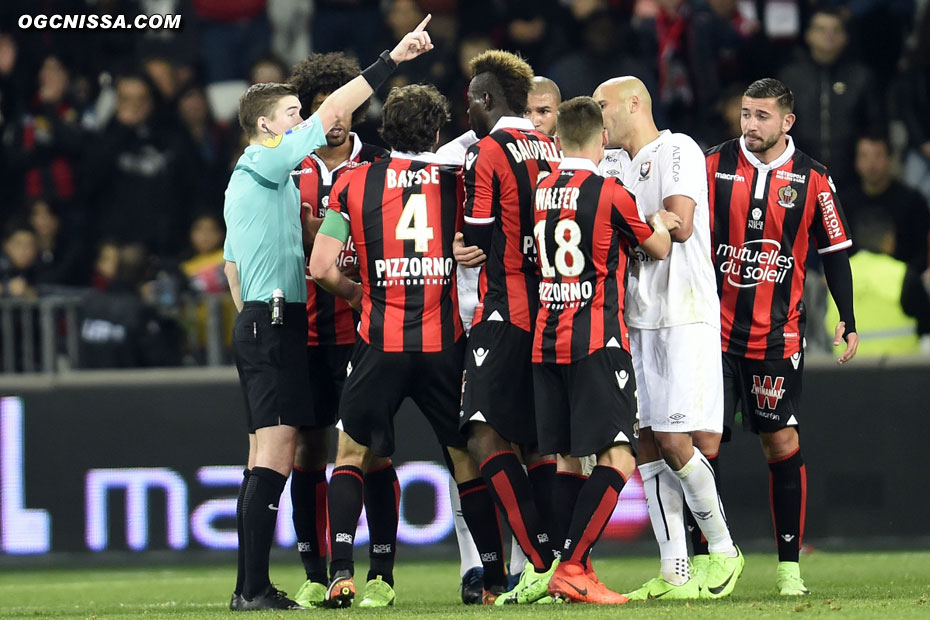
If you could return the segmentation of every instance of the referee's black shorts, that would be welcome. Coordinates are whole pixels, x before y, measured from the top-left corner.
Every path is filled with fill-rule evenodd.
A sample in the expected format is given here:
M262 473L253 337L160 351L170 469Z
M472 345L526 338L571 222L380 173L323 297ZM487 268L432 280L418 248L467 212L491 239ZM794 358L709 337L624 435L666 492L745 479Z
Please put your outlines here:
M247 425L250 433L267 426L285 425L297 427L320 427L328 425L318 421L313 410L308 375L307 348L306 344L308 324L305 303L286 303L284 326L271 325L270 304L263 302L246 302L233 327L233 345L234 357L246 403Z

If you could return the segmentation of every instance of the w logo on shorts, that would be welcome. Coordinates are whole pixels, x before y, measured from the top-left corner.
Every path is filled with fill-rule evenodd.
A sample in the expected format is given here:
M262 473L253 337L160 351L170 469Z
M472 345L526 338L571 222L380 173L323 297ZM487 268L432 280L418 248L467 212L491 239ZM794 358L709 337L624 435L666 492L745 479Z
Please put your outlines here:
M784 377L777 377L773 380L771 376L767 375L761 378L757 375L753 375L753 386L751 390L752 394L756 395L758 408L761 409L775 410L779 401L784 395L786 389L783 389Z

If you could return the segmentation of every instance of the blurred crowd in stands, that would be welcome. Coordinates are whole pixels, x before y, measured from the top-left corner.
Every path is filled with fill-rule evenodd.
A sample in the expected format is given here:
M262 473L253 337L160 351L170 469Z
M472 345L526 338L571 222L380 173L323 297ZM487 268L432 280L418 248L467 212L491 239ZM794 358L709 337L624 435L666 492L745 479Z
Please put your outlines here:
M795 92L798 120L792 132L797 146L829 166L862 256L888 257L890 267L857 267L862 272L879 269L885 299L923 336L924 351L930 353L928 245L930 217L930 0L4 0L0 6L0 299L81 293L88 296L87 312L115 313L111 295L132 301L116 305L143 333L165 342L183 341L173 308L183 299L223 291L223 190L244 144L236 116L239 95L251 83L287 80L289 67L310 53L341 50L356 56L363 66L430 12L434 52L401 67L379 95L382 100L392 85L431 81L453 102L453 118L443 136L448 139L468 129L465 102L468 59L493 46L522 53L538 73L556 81L564 98L587 94L608 77L631 74L641 77L654 95L658 126L688 133L706 147L738 135L741 91L756 77L778 76ZM181 29L133 30L20 29L16 22L22 14L180 14ZM193 364L198 357L180 345L153 358L142 355L100 365ZM379 144L377 99L367 122L354 128L367 141Z

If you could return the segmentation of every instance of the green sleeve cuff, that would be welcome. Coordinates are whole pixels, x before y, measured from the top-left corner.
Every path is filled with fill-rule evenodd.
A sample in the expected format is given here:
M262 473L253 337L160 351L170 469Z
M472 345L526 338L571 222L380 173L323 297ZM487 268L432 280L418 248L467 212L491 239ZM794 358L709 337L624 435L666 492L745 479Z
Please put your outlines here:
M342 214L332 210L328 210L318 232L337 239L344 243L348 238L350 234L350 227L349 223Z

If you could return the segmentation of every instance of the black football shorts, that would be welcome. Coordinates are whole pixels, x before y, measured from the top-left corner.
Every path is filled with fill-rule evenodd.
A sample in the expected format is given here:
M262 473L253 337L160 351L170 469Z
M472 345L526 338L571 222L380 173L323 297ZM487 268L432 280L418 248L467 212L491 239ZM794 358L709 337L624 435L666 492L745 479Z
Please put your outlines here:
M262 427L281 425L300 427L322 427L328 424L317 420L312 406L308 374L306 344L308 323L305 303L286 303L284 326L272 326L270 304L263 302L246 302L234 324L232 341L235 361L246 402L247 425L250 433Z
M798 426L799 407L802 388L803 351L786 359L774 360L755 360L723 352L724 394L724 427L733 428L736 410L741 411L744 429L757 433L771 433L789 426Z
M533 363L533 375L540 454L560 453L580 457L598 453L616 443L627 443L635 452L637 436L637 414L636 385L630 353L620 348L605 347L571 364Z
M346 377L346 371L353 349L353 344L345 345L316 345L307 347L308 373L313 411L318 422L328 425L335 424L340 398Z
M537 442L533 387L532 354L533 334L504 321L484 321L471 328L465 359L465 366L460 423L464 432L471 422L487 422L504 440L521 445L531 445Z
M393 454L395 447L394 417L404 399L409 396L416 404L430 423L441 445L446 447L465 448L467 443L458 430L458 415L461 390L462 362L465 347L463 338L454 345L439 352L385 352L375 348L359 338L354 346L339 407L339 421L336 425L359 444L369 447L375 456L388 457Z

